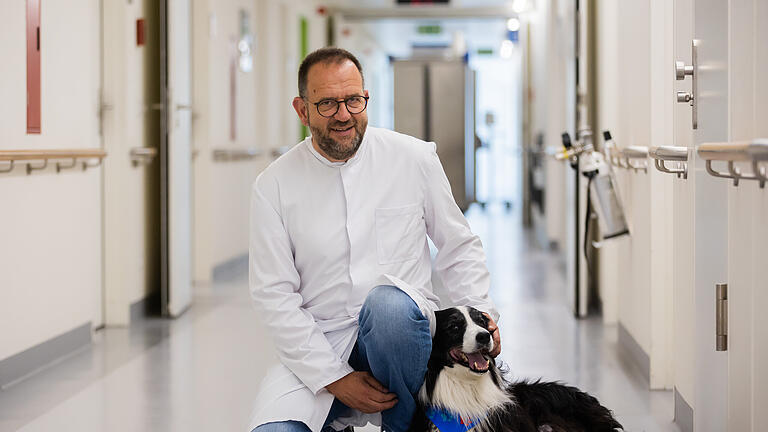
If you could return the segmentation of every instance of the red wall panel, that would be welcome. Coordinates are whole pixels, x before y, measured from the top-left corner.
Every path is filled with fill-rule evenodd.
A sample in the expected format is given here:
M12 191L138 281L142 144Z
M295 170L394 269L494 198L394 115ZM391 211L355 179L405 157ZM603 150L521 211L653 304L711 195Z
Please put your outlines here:
M40 0L27 0L27 134L37 134L41 133L41 90L40 81L41 77L40 70L41 65L40 56Z

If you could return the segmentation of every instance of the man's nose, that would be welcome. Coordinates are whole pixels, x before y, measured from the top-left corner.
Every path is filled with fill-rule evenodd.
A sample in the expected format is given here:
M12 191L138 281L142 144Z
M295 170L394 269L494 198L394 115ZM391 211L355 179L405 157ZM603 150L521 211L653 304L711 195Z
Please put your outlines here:
M488 344L490 341L490 333L486 331L484 331L477 334L476 339L477 343L484 345Z
M336 120L344 122L348 120L352 117L351 113L348 110L345 102L341 102L340 101L338 110L334 116Z

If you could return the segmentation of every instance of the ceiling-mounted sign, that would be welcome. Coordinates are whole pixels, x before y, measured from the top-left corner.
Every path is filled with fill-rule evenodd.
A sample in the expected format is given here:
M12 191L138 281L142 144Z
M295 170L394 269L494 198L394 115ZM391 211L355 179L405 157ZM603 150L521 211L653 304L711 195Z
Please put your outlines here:
M432 4L449 4L451 0L397 0L397 4L417 5Z

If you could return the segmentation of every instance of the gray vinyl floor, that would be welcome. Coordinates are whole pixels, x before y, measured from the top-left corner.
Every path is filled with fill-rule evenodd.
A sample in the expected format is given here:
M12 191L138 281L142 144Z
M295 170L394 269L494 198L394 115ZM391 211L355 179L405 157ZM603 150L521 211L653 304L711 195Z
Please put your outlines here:
M92 345L0 393L0 431L246 431L257 386L267 366L277 360L249 300L246 276L232 273L231 278L195 288L194 306L178 320L149 319L123 329L108 329L97 332ZM577 386L596 395L603 403L613 409L628 431L678 431L672 420L672 393L648 390L642 377L617 349L617 328L603 326L599 317L582 320L574 319L565 303L564 267L559 254L536 247L532 233L520 229L519 216L495 207L485 212L473 207L467 215L473 228L483 239L493 277L492 295L501 311L502 359L508 366L512 377L560 380Z

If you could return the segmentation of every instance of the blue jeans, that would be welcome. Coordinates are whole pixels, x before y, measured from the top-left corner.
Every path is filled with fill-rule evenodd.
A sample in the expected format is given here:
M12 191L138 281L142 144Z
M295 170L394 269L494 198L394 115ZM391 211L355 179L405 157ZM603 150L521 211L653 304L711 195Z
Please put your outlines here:
M382 430L389 432L403 432L407 431L416 408L416 395L422 385L432 347L428 321L411 298L395 286L376 286L368 295L361 309L359 319L359 334L348 363L355 371L368 371L391 392L397 394L398 402L393 408L382 412ZM309 432L309 428L301 422L289 421L264 424L256 428L252 432ZM350 409L335 398L325 423L326 427L337 418L346 416Z

